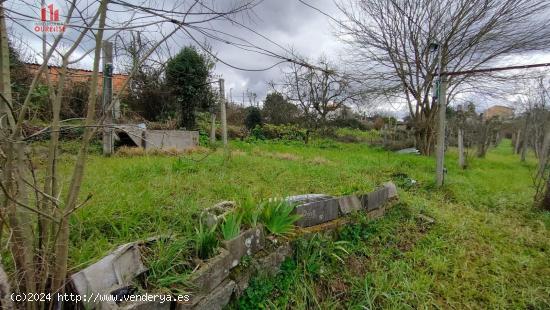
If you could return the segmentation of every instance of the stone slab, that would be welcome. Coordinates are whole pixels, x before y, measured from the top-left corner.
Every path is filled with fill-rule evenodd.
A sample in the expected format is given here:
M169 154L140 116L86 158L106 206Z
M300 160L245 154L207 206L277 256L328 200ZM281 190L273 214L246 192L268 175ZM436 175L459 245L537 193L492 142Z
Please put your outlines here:
M234 281L227 279L217 287L209 294L202 299L193 309L208 310L220 310L228 304L234 291L236 285Z
M201 267L191 275L189 281L193 290L200 292L209 292L220 284L224 280L228 277L231 266L231 254L226 250L220 247L220 253L214 257L210 259Z
M171 308L171 302L162 302L162 303L158 301L154 302L155 301L145 301L141 302L131 302L122 304L115 308L113 309L130 310L170 310Z
M144 130L144 137L143 142L145 150L154 149L167 149L174 148L180 150L184 150L196 147L199 141L199 131L172 130Z
M380 188L367 194L367 211L369 211L377 209L381 207L387 202L388 198L388 188L384 187Z
M339 206L340 214L344 215L356 211L361 210L362 206L360 199L355 195L351 195L347 196L341 197L337 200L339 201Z
M304 194L302 195L297 195L286 197L285 199L288 203L295 204L303 204L316 201L324 200L328 199L333 198L332 196L324 194Z
M230 252L231 256L231 268L235 267L239 264L242 257L246 255L250 256L256 253L264 248L265 240L263 228L260 224L259 226L247 230L243 232L233 239L228 241L223 241L222 244L223 247Z
M370 219L376 219L384 216L385 212L385 207L380 208L376 209L375 209L371 211L367 212L367 217Z
M398 194L396 185L392 182L385 182L387 183L383 183L383 187L387 189L388 193L388 199L398 198Z
M258 258L256 261L256 271L264 273L270 275L274 275L280 271L280 267L282 263L285 259L293 254L293 250L291 245L289 243L285 243L280 246L268 255L264 257Z
M236 284L235 290L235 294L237 297L241 296L244 291L248 288L250 279L251 279L254 273L254 268L250 268L250 266L239 266L231 271L230 277Z
M338 218L339 206L339 201L336 197L336 199L329 199L307 203L306 204L298 205L293 212L302 216L298 221L296 221L295 225L301 227L308 227L316 225L330 221Z
M108 294L112 291L118 288L129 285L134 278L147 270L142 261L139 249L137 243L129 243L119 247L115 250L97 262L86 268L70 276L73 287L78 294L83 295L92 293L101 294Z

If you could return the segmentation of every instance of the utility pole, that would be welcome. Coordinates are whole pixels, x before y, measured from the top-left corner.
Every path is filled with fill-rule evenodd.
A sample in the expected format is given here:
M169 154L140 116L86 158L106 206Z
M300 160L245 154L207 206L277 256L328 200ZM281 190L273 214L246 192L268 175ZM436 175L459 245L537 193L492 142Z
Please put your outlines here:
M439 109L437 133L436 156L436 186L441 187L444 182L444 166L445 144L445 133L446 111L447 100L446 96L448 83L448 74L443 72L443 55L441 44L433 43L429 46L433 51L437 50L438 54L438 75L436 97L438 101L438 109Z
M210 141L213 145L216 141L216 114L215 107L212 107L211 112L211 128L210 137Z
M220 112L222 131L222 139L225 153L226 152L227 154L227 145L228 141L227 136L227 132L226 111L225 99L224 86L224 79L220 79L219 81L220 101Z
M103 99L102 97L103 105L103 113L105 113L105 118L103 132L103 155L110 156L113 152L113 130L112 126L113 120L113 111L111 106L113 90L112 89L113 60L113 46L111 42L107 41L103 41Z
M446 95L447 91L448 78L446 75L442 75L440 79L439 91L438 98L438 105L439 113L437 133L436 168L436 183L438 187L442 186L444 182L444 166L445 144L446 104L447 105Z

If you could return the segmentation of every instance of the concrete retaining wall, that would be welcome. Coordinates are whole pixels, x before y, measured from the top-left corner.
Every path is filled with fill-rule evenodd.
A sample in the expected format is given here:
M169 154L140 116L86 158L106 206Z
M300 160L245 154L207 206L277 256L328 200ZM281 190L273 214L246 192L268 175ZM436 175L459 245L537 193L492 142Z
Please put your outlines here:
M199 131L171 130L148 130L136 125L117 125L115 132L125 132L138 147L146 148L146 150L157 149L167 149L171 148L180 150L184 150L198 146L199 140Z
M280 269L281 263L293 254L293 249L289 241L280 240L269 247L264 246L267 241L262 227L258 226L244 231L235 239L223 242L218 255L210 259L200 268L192 273L189 278L192 288L191 301L184 303L174 302L170 305L154 303L126 303L117 305L113 303L96 305L96 309L209 309L221 309L229 303L232 298L237 298L247 288L251 277L260 272L275 275ZM288 197L286 201L295 201L302 204L297 206L295 212L304 216L295 225L303 228L298 231L298 237L319 231L332 230L350 222L345 216L352 212L366 212L367 216L372 219L383 216L391 200L397 197L397 189L393 183L385 183L382 187L370 193L359 196L353 195L336 198L324 195L317 195L312 199L302 199L305 195ZM130 277L140 274L145 270L140 259L133 251L137 250L133 243L120 248L97 263L72 276L73 284L79 294L91 293L110 293L113 288L122 287L131 281ZM247 264L239 264L245 256L251 257ZM113 269L118 277L109 276L109 269ZM118 269L125 271L121 273Z
M169 130L146 130L144 133L144 143L143 147L147 150L152 149L162 149L173 148L181 150L192 148L197 146L199 141L199 131Z

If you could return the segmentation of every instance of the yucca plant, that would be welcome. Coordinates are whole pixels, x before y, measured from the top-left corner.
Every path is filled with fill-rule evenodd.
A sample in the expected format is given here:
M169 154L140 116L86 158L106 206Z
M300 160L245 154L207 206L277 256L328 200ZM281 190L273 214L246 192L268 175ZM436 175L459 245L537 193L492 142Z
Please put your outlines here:
M261 213L261 207L251 196L247 196L242 202L239 207L239 211L242 215L242 220L243 224L249 227L256 227Z
M216 232L217 226L215 225L209 228L203 225L201 220L199 222L199 226L196 230L195 248L197 256L201 259L207 259L212 257L215 253L218 247L219 243Z
M223 222L220 227L222 235L225 240L231 240L235 238L239 235L242 218L243 218L242 213L234 211L227 214L226 215Z
M294 209L294 205L290 204L285 201L280 200L278 201L271 201L265 202L262 206L261 220L269 232L275 235L281 236L289 234L293 228L293 224L302 216L295 214L290 214Z

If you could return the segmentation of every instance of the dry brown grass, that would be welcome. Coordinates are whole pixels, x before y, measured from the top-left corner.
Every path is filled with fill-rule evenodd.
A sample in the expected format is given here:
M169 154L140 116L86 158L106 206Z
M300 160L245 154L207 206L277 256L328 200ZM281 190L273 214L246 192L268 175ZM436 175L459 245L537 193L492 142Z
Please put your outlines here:
M308 160L309 163L316 165L325 165L331 163L330 161L325 158L320 156L317 156L312 159Z
M199 146L185 150L174 148L159 149L155 148L155 149L146 150L140 147L133 147L121 146L116 152L116 156L125 157L143 156L147 155L164 156L175 156L195 154L200 154L207 153L210 149L203 147Z
M234 156L245 156L247 153L243 151L239 150L231 150L231 155Z
M296 155L289 153L270 153L270 157L273 158L292 161L300 160L300 157Z

